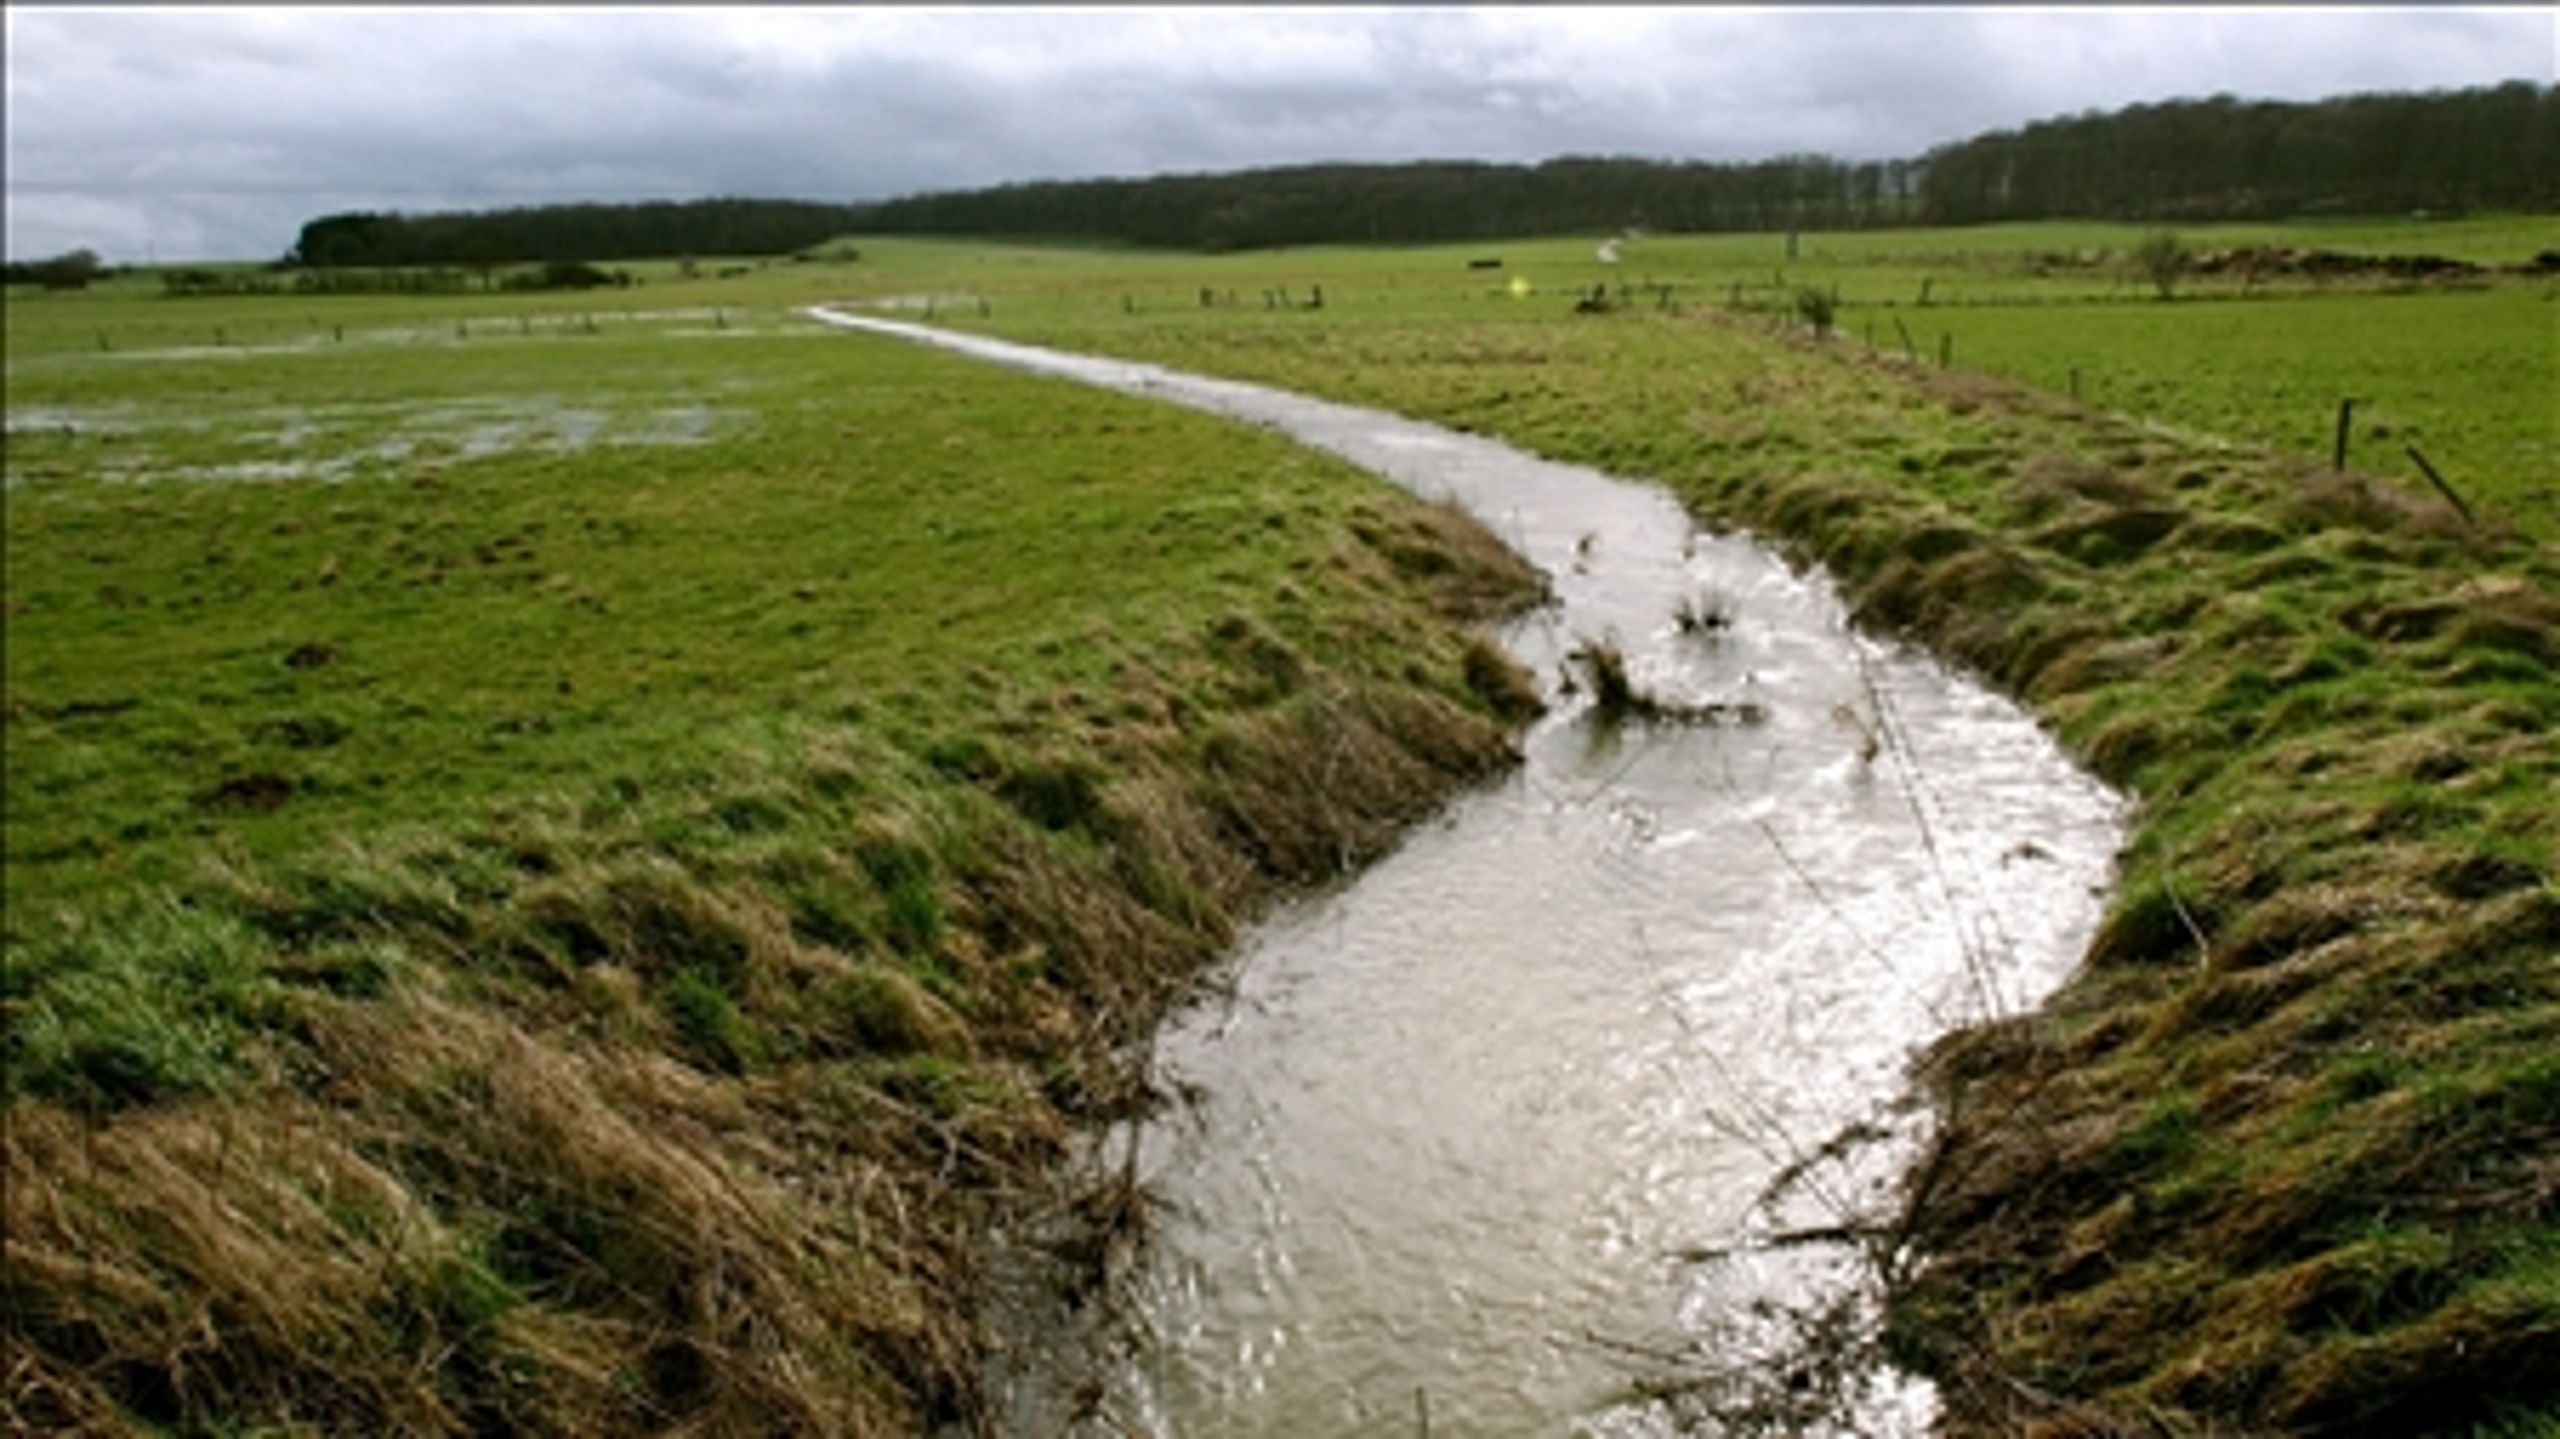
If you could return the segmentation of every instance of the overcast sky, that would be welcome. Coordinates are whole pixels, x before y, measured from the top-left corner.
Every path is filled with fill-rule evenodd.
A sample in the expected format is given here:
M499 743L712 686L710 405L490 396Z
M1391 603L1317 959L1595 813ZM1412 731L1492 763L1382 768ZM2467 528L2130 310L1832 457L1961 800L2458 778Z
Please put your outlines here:
M410 210L720 194L856 199L1021 179L1222 169L1313 160L1540 159L1570 153L1740 160L1799 150L1882 159L2045 116L2211 92L2301 100L2358 90L2443 88L2560 76L2560 9L2271 10L1558 8L714 9L89 9L7 6L6 248L21 259L87 245L114 261L275 257L313 215L353 208Z

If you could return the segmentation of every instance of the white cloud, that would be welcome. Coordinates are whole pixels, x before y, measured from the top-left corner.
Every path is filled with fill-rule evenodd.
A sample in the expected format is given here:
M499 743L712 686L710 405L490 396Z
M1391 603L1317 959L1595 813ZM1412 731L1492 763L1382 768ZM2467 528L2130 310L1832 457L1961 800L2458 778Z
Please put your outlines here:
M78 10L8 9L7 246L13 256L91 245L119 259L279 254L305 219L337 208L426 208L720 193L851 199L1012 179L1223 168L1327 159L1538 159L1571 152L1738 159L1806 149L1876 159L2047 115L2218 91L2301 100L2356 89L2445 87L2552 75L2560 18L2548 10L1503 9L759 10Z

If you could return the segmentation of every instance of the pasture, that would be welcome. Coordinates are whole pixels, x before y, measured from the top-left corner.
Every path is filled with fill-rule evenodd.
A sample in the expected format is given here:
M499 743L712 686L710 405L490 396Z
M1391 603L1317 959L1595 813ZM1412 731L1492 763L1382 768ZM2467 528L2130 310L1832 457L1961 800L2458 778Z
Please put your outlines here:
M1926 1071L1949 1128L1908 1225L1923 1254L1895 1318L1896 1345L1975 1412L2021 1419L2019 1392L2205 1426L2501 1424L2555 1401L2536 1355L2560 1329L2546 1157L2560 1105L2555 817L2560 716L2553 276L2190 275L2165 302L2128 262L2139 228L2062 224L1806 236L1601 237L1203 256L852 237L858 260L635 265L633 287L579 294L170 297L148 276L6 299L6 981L15 1346L29 1357L13 1420L217 1426L911 1429L971 1415L986 1227L1041 1203L1070 1128L1136 1104L1122 1049L1273 893L1330 876L1503 758L1520 691L1467 624L1536 592L1478 528L1267 436L806 323L820 299L1374 403L1668 485L1698 513L1833 568L1869 622L1933 647L2030 703L2081 759L2144 802L2114 908L2082 978L2041 1017L1943 1045ZM2195 227L2188 246L2433 254L2515 268L2552 243L2547 220L2495 219ZM2414 442L2479 512L2464 522L2405 459ZM2328 471L2337 399L2359 399L2347 474ZM195 1320L215 1309L232 1339L207 1359ZM1832 300L1832 335L1806 332L1804 294Z
M1063 1121L1130 1102L1124 1048L1275 889L1325 879L1504 757L1518 695L1468 621L1532 594L1531 576L1478 529L1293 446L1186 414L818 328L712 290L604 313L407 300L176 299L116 285L90 296L10 296L6 542L7 1058L14 1424L314 1425L351 1432L664 1426L900 1433L970 1412L977 1339L969 1292L991 1207L1061 1203Z
M2483 273L2416 280L2384 273L2184 274L2165 303L2130 257L2148 232L2136 226L2053 222L1960 229L1821 234L1785 235L1641 236L1621 242L1614 265L1598 260L1598 237L1396 249L1336 247L1209 257L882 242L871 247L882 273L861 292L942 297L939 320L1096 345L1136 332L1148 346L1194 337L1202 350L1397 333L1406 326L1537 329L1598 289L1621 311L1722 310L1791 325L1805 290L1832 298L1834 338L1869 351L2011 379L2106 411L2211 439L2326 461L2332 454L2340 400L2356 400L2349 464L2391 481L2429 487L2404 447L2412 445L2470 502L2543 539L2560 539L2560 272L2516 273L2560 242L2560 231L2539 216L2457 220L2194 226L2174 232L2198 258L2260 247L2372 257L2424 254L2480 265Z

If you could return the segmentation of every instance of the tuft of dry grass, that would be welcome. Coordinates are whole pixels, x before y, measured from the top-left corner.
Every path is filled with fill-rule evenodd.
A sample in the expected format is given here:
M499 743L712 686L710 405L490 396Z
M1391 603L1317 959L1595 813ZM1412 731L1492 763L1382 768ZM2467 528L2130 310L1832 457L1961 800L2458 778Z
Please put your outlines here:
M539 1037L497 1015L414 992L386 1004L337 1006L314 1026L311 1055L328 1077L309 1098L263 1095L128 1112L95 1127L58 1110L23 1105L11 1121L8 1277L18 1360L35 1381L12 1394L14 1423L115 1419L189 1428L249 1413L323 1432L705 1428L899 1433L909 1387L965 1385L965 1335L929 1303L940 1275L884 1268L882 1257L933 1252L894 1229L931 1210L927 1193L898 1194L883 1136L865 1136L815 1173L788 1174L770 1124L728 1089L662 1057Z

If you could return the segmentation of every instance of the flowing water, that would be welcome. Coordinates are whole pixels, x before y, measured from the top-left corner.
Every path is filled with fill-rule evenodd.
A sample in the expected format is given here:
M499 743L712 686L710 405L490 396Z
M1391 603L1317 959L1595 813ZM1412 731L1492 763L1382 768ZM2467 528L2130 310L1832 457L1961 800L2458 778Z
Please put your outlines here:
M1922 653L1855 633L1831 584L1740 537L1701 535L1666 493L1424 424L1257 387L823 310L814 317L1267 424L1436 498L1452 496L1552 576L1556 601L1502 635L1547 687L1552 711L1525 736L1526 763L1502 782L1466 795L1345 887L1288 905L1249 936L1217 992L1172 1018L1156 1042L1156 1081L1181 1099L1122 1143L1164 1206L1129 1287L1134 1323L1031 1322L1023 1347L1082 1346L1080 1359L1023 1355L1004 1368L1009 1432L1175 1435L1652 1435L1716 1410L1718 1377L1829 1390L1810 1370L1771 1370L1801 1315L1835 1310L1861 1322L1871 1271L1855 1245L1810 1238L1881 1215L1926 1117L1906 1097L1912 1052L1960 1022L2033 1004L2066 976L2098 915L2123 817L2116 797L2071 765L2020 710ZM1575 646L1605 636L1622 646L1639 687L1711 713L1697 722L1603 723L1568 675ZM1884 1434L1924 1428L1934 1404L1927 1385L1874 1364L1850 1376L1848 1430ZM1692 1384L1685 1401L1638 1393L1645 1380ZM1852 1125L1871 1140L1814 1160Z

